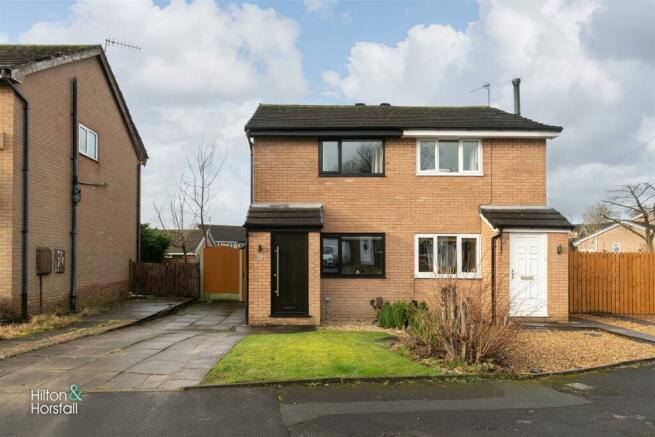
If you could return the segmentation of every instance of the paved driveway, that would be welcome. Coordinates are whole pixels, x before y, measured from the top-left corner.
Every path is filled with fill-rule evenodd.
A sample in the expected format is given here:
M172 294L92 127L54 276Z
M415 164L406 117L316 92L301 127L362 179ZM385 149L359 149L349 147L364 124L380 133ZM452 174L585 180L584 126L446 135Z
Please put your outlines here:
M84 392L110 390L170 390L197 384L218 359L244 336L234 329L244 323L245 309L237 303L217 302L210 304L197 304L184 308L178 312L144 324L96 336L86 337L0 361L0 393L26 393L35 388L54 390L67 388L72 384L77 384Z

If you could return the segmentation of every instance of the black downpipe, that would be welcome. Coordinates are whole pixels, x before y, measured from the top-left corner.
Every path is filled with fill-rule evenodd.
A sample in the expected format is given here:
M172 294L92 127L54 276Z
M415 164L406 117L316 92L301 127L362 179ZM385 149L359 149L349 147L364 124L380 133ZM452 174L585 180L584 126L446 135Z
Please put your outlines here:
M496 325L497 311L497 296L496 273L496 243L498 238L502 236L502 228L499 233L493 236L491 240L491 282L492 318L492 323Z
M140 208L141 210L141 163L137 163L137 197L136 201L137 203L136 207L137 211L136 220L136 230L137 234L136 249L136 261L141 263L141 230L140 225L141 213Z
M249 320L249 253L250 248L249 241L249 232L246 227L246 324L248 324ZM253 143L247 129L246 135L250 150L250 204L252 205L254 202L254 173L253 150Z
M23 148L22 183L22 213L21 248L22 252L21 257L21 316L25 321L28 317L28 240L29 218L29 181L28 177L29 165L29 103L26 98L9 79L5 78L4 80L14 93L23 102Z
M71 212L71 273L69 303L71 312L76 312L77 294L76 274L77 268L77 205L80 199L81 192L78 177L78 137L79 129L78 118L77 85L77 78L72 78L72 110L71 114L72 120L72 147L71 151L72 171Z

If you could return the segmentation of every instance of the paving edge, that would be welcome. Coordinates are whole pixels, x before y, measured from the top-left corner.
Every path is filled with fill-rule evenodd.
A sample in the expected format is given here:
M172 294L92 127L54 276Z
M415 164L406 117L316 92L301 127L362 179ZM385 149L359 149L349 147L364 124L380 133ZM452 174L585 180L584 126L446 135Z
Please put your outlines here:
M111 326L104 330L97 332L82 333L81 335L63 339L54 343L40 345L20 351L16 353L9 353L8 355L0 357L0 362L6 359L21 355L25 353L32 352L52 346L67 343L82 338L99 335L137 325L168 315L181 309L195 302L195 299L189 299L154 313L141 319L130 321L124 324L120 324L115 326ZM86 328L87 329L92 330L94 327Z
M514 374L510 373L500 374L457 374L426 376L371 377L351 377L329 378L301 379L278 381L249 382L225 384L212 384L189 386L181 388L182 391L217 388L242 388L265 387L319 384L377 383L389 382L393 383L400 382L422 382L439 381L485 379L504 380L528 380L553 376L573 375L632 365L655 363L655 357L650 358L622 361L604 365L562 371L544 372L529 374Z

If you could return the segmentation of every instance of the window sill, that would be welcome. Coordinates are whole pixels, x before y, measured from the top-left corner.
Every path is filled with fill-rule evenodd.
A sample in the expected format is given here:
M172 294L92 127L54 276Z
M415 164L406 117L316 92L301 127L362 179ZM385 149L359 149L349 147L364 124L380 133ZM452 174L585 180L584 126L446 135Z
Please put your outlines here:
M458 176L463 177L480 177L485 175L481 172L472 172L468 173L464 172L451 173L443 172L417 172L416 176L437 176L454 177Z
M361 275L354 274L350 275L344 274L336 274L332 275L328 274L321 274L321 278L323 279L328 278L336 278L336 279L340 278L353 279L351 278L364 279L385 279L387 275L371 275L359 274Z
M482 278L481 274L469 275L460 274L458 275L441 274L427 273L415 273L415 279L474 279L480 279Z
M352 174L332 173L319 173L319 177L334 177L351 178L356 177L354 178L363 177L385 177L385 174Z
M81 152L79 152L79 155L97 164L99 164L99 160L93 158L88 155Z

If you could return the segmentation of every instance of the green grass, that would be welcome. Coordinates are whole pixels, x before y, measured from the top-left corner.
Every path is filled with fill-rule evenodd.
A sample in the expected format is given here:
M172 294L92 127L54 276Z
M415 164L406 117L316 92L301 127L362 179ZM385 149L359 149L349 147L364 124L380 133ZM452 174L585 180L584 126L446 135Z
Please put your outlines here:
M439 369L425 367L400 354L394 352L378 342L388 336L384 333L374 332L317 331L313 332L286 334L265 334L248 336L236 345L223 359L219 361L203 380L203 384L213 384L260 381L276 381L336 377L372 377L434 375L440 373Z

